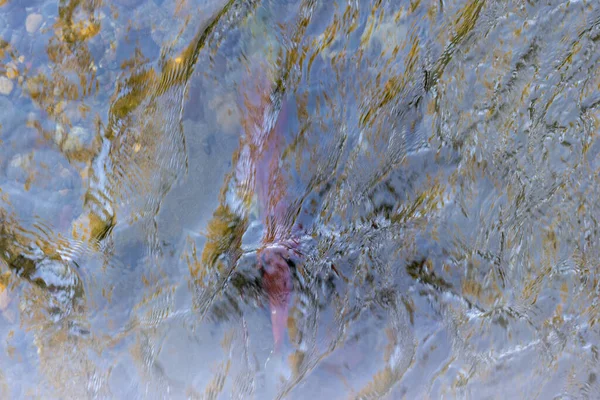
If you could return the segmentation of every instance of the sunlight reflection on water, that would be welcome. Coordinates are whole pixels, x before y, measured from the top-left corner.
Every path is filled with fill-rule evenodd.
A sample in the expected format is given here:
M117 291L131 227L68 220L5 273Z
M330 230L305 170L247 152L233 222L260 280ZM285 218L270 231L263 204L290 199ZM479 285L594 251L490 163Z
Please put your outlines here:
M466 0L430 2L409 1L223 0L198 1L140 0L43 2L0 0L0 344L0 397L5 398L460 398L590 398L598 392L598 227L599 164L598 115L600 11L595 2L537 2Z

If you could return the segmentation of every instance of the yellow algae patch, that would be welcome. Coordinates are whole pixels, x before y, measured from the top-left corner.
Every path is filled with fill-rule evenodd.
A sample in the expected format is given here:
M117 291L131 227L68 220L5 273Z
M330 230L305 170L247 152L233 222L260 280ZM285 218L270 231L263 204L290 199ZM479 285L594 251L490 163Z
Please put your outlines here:
M18 77L19 75L18 68L14 62L10 62L6 64L6 76L10 79L14 79Z
M72 234L75 239L83 241L100 240L104 238L114 224L113 219L102 220L96 213L91 212L86 214L82 214L73 224L72 230Z
M9 323L14 323L16 319L13 311L8 309L8 307L12 301L11 292L9 287L11 275L10 270L0 275L0 311L5 320Z
M9 270L0 276L0 311L4 311L10 303L11 299L8 292L9 292L8 287L9 282L11 274Z

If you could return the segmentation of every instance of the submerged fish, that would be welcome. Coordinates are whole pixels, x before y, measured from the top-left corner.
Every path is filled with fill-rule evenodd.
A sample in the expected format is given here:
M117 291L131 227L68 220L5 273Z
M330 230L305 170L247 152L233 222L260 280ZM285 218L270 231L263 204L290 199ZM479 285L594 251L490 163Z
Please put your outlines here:
M294 237L293 228L294 222L293 213L290 209L291 199L287 189L287 180L281 166L285 139L284 133L286 128L290 103L283 93L273 89L271 84L264 73L258 73L253 98L246 97L244 103L247 113L244 126L246 133L246 145L240 154L236 170L237 180L245 183L245 189L253 192L257 197L259 216L265 228L261 246L257 253L262 276L262 286L268 298L272 324L273 336L276 350L280 347L287 324L288 313L293 287L291 266L301 253L298 251L299 243Z

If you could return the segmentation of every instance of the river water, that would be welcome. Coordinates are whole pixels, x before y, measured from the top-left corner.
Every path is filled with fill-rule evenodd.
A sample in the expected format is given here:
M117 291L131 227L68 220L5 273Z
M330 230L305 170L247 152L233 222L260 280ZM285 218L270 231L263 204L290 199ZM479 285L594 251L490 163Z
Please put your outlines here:
M599 67L600 5L597 1L473 0L330 0L0 0L0 398L85 399L240 399L599 398L600 249L598 219L600 215ZM285 247L285 265L270 261Z

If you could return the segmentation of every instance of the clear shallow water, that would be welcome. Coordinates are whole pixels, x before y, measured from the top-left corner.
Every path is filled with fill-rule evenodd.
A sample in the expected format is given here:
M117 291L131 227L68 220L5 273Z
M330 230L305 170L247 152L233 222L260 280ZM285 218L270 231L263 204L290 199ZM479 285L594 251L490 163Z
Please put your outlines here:
M598 294L598 56L600 10L595 2L508 2L478 1L402 2L234 1L186 2L125 0L112 2L0 2L0 174L0 311L0 395L4 398L597 398ZM276 352L264 275L257 254L273 227L263 218L272 201L284 210L274 224L280 240L293 238L299 243L291 277L293 286L283 340ZM276 182L261 180L261 173L273 166L280 173ZM257 140L274 125L273 135Z

